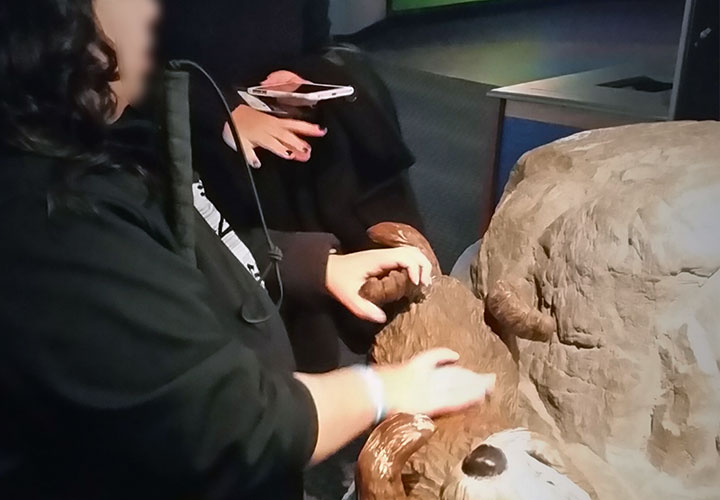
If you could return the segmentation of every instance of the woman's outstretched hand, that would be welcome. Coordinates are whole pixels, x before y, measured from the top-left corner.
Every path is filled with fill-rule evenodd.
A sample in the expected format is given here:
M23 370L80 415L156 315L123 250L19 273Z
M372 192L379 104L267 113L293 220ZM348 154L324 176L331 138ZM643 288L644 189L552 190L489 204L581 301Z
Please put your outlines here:
M381 399L386 416L403 413L437 416L461 410L470 406L482 403L494 389L496 378L495 374L478 374L455 365L459 358L457 353L448 349L435 349L420 354L406 363L372 367L373 372L377 375L379 387L369 384L367 377L359 373L356 368L347 368L321 375L295 374L296 379L307 387L313 398L318 416L318 437L312 463L318 463L334 453L369 427L378 416L377 403Z
M404 413L434 416L454 412L484 401L487 396L492 393L496 380L496 374L478 374L455 365L459 358L459 354L449 349L441 348L424 352L403 365L373 368L383 381L388 414Z
M430 285L431 279L432 265L424 255L415 247L400 247L396 248L372 250L345 255L329 255L326 274L326 288L338 301L359 318L383 324L387 319L386 315L382 309L359 295L360 289L369 278L382 275L394 269L406 269L412 282L417 285Z
M301 137L324 137L328 131L318 125L298 120L279 118L256 110L246 105L240 105L232 113L234 122L241 137L243 149L248 163L255 168L260 168L261 164L255 152L255 148L262 148L271 152L283 159L306 162L310 159L312 150L310 144ZM226 143L235 149L235 143L230 132L230 126L226 123L223 135Z

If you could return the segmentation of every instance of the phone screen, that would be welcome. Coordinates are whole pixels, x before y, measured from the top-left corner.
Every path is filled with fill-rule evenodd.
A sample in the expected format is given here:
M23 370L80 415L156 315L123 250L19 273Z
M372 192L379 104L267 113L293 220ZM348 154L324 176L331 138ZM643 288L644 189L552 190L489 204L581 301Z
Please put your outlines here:
M262 87L263 89L284 92L302 94L311 94L316 92L330 90L335 87L314 84L296 83L288 83L284 84Z

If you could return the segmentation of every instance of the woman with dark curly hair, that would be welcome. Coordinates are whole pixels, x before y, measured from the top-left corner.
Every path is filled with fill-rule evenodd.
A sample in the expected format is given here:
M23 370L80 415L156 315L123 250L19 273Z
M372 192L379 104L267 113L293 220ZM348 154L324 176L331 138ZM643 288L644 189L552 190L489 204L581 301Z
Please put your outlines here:
M457 355L443 350L429 352L405 364L387 368L357 367L316 376L293 374L291 365L280 361L287 334L264 288L245 270L232 267L233 257L207 226L197 225L197 244L188 255L168 213L168 170L149 142L140 143L128 107L142 96L152 64L153 27L160 13L156 0L1 0L0 13L0 262L0 422L0 499L10 499L300 498L303 467L325 458L384 415L400 412L440 413L465 406L482 399L494 380L448 365ZM364 279L390 269L405 267L415 282L425 281L429 266L417 250L405 248L330 258L326 277L328 289L356 293ZM211 269L242 284L235 305L212 293ZM236 304L272 312L263 322L243 321Z

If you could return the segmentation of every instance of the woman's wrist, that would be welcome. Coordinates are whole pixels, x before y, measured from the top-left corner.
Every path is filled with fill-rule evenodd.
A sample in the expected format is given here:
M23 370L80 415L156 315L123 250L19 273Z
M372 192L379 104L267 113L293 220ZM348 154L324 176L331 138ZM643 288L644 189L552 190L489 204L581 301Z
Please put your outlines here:
M373 409L376 424L388 417L404 411L403 394L409 389L403 386L404 382L403 377L403 365L389 365L385 366L369 365L356 365L354 368L364 380Z
M333 280L335 273L335 269L338 259L340 256L336 248L331 248L328 252L325 271L325 285L326 289L329 293L333 294Z
M405 396L410 389L404 379L403 374L405 370L403 365L389 365L385 366L373 366L375 372L382 381L384 389L386 417L388 417L407 410L403 401Z
M381 376L371 366L363 365L357 365L352 368L362 377L369 397L373 407L374 419L374 424L378 424L388 416L388 407L385 386L385 382Z

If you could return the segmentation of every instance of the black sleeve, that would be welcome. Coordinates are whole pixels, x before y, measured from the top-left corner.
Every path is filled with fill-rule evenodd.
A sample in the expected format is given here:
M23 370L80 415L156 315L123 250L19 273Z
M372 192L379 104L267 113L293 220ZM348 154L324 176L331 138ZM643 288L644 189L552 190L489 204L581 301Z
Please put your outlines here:
M225 332L209 306L209 293L202 274L162 243L166 228L153 222L155 214L115 200L101 205L96 215L54 214L49 222L40 216L28 222L27 212L46 214L44 207L26 206L3 216L13 246L0 244L0 255L14 266L4 272L4 284L0 293L0 317L6 318L3 335L10 338L10 349L0 356L20 367L51 400L59 415L86 434L78 437L77 446L88 446L118 454L167 485L167 490L202 491L220 484L233 486L239 498L259 484L303 469L313 452L317 433L317 414L309 392L288 373L276 373L265 369L234 332Z
M304 25L304 49L305 53L312 52L316 52L324 48L330 44L331 40L330 30L331 26L331 22L329 18L329 0L306 0L303 19Z
M190 86L191 124L193 135L199 138L211 135L216 139L207 147L214 147L218 143L227 148L222 139L222 134L224 127L228 120L227 114L221 103L217 94L208 81L197 75L193 75ZM231 110L233 110L244 103L236 88L229 86L225 88L220 88ZM201 146L202 142L193 140L193 146Z
M326 273L328 257L332 251L340 249L340 243L334 235L327 233L312 233L271 231L272 241L283 251L283 259L280 265L286 300L290 303L308 308L325 309L330 296L326 288ZM237 233L251 250L260 268L265 270L270 263L267 243L263 233L259 228ZM275 276L271 273L267 277L266 284L273 295L277 295L277 285Z

